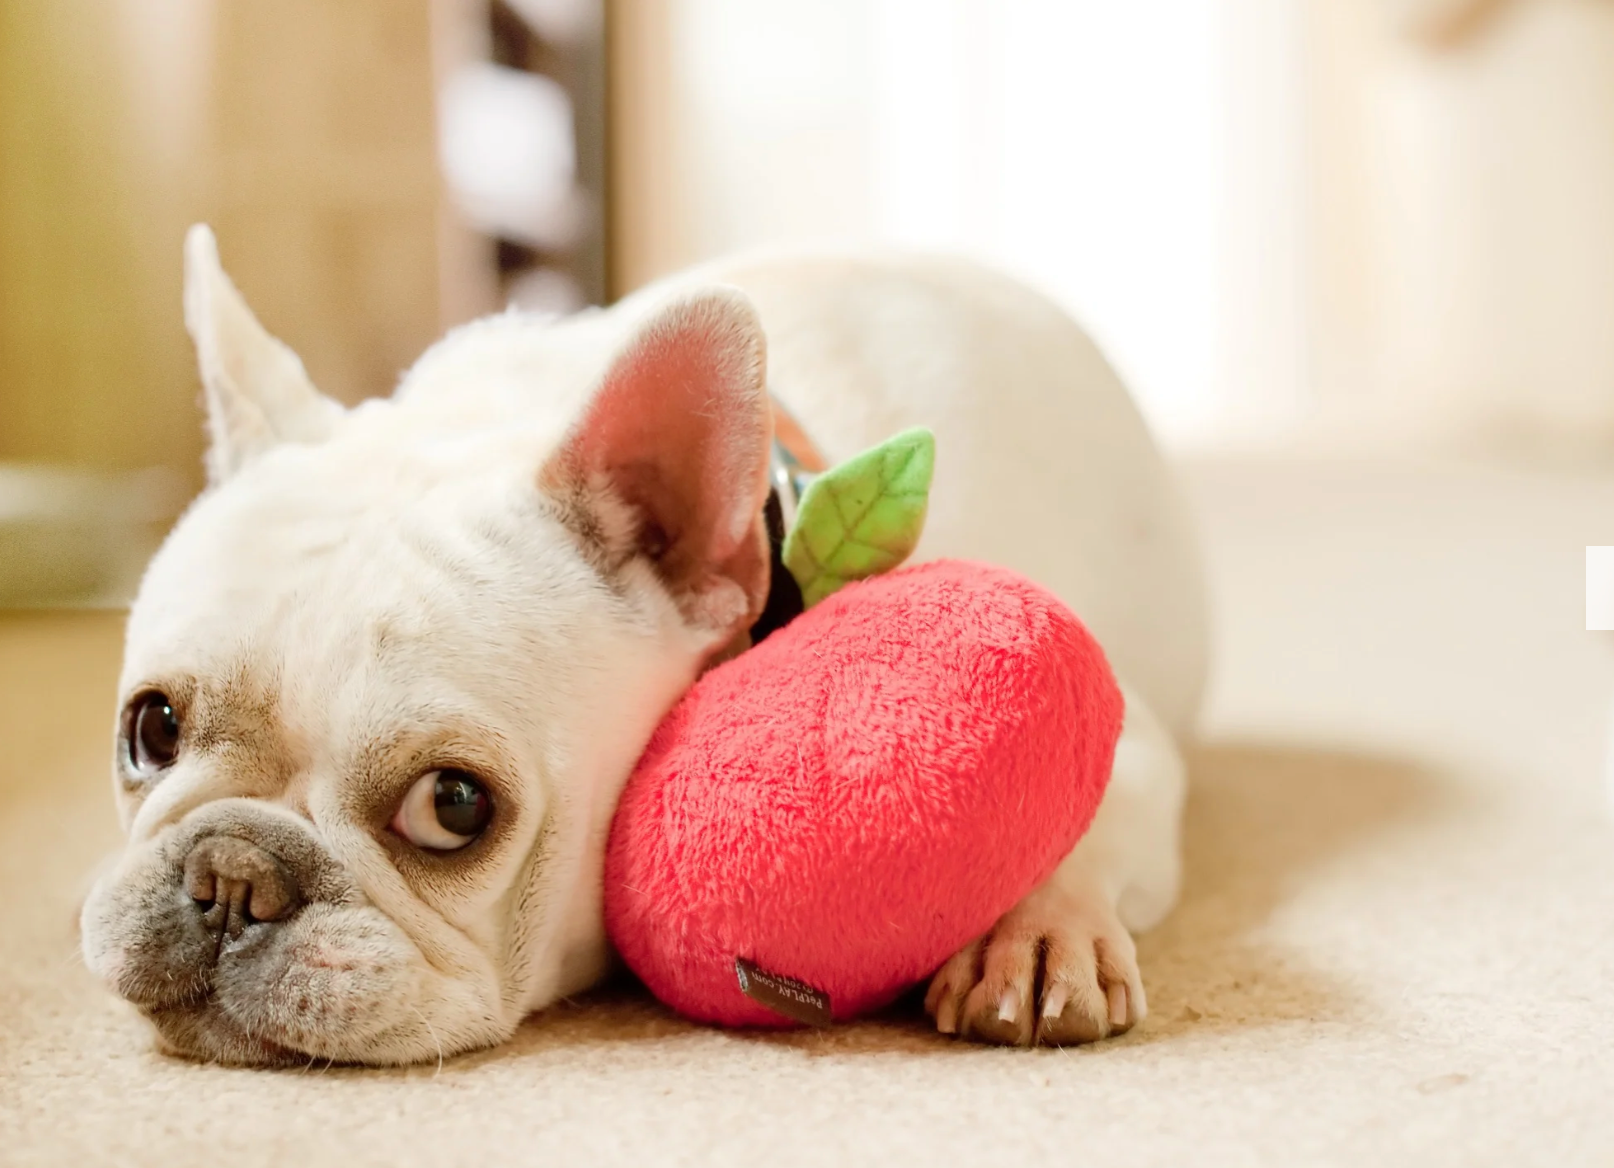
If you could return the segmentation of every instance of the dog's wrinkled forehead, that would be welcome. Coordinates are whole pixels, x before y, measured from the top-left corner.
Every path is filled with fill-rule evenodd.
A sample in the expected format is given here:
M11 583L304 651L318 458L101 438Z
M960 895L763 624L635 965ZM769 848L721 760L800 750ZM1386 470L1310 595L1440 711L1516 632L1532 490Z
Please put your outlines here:
M511 693L510 674L535 660L557 662L552 684L565 690L565 662L577 656L618 601L587 566L530 486L512 476L435 477L427 453L386 451L335 441L317 446L288 445L272 452L196 502L151 565L130 619L123 689L186 679L229 693L236 716L316 717L336 721L364 711L344 710L343 703L495 707Z

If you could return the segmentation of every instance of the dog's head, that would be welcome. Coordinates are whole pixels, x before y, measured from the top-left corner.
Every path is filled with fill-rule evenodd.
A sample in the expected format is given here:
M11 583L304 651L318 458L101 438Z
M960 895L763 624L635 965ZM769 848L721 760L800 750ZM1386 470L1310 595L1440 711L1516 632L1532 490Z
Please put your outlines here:
M765 600L769 562L759 517L766 493L769 424L761 328L741 294L720 288L683 295L622 325L616 312L550 325L507 315L453 333L416 366L393 399L346 411L314 390L295 355L261 329L218 265L211 234L195 228L187 245L186 319L199 350L211 432L210 483L150 566L128 624L113 778L128 845L90 895L82 916L88 966L151 1018L169 1049L207 1059L254 1064L318 1059L401 1064L500 1041L529 1012L596 980L608 959L600 912L603 844L618 792L658 720L705 663L747 629Z

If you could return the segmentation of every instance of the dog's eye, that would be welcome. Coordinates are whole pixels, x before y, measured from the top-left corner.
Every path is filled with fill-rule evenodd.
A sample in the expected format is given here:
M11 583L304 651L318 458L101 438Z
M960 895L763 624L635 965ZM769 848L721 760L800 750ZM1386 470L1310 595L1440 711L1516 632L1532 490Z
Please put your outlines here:
M393 832L419 847L442 851L459 849L472 842L487 826L493 815L492 801L479 779L462 770L442 769L423 774L407 793L391 823Z
M171 701L161 693L149 692L136 699L130 706L127 735L130 763L137 772L148 773L166 768L174 762L179 750L180 722Z

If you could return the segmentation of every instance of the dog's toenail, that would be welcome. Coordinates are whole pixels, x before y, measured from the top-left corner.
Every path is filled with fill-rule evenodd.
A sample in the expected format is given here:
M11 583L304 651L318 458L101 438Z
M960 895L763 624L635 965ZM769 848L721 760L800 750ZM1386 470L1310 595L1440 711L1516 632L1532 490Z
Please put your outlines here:
M1056 1019L1061 1015L1068 1001L1068 995L1065 987L1056 985L1050 988L1044 998L1043 1015L1045 1019Z
M936 1016L936 1025L939 1032L950 1035L955 1034L957 1030L956 1013L956 1006L950 995L943 1000L938 1008Z
M1125 1026L1127 1019L1127 992L1124 985L1117 983L1109 986L1107 992L1109 1011L1109 1019L1112 1026L1116 1027Z
M1019 992L1012 988L1006 991L1000 1002L1000 1007L998 1013L998 1020L1004 1022L1014 1022L1019 1012Z

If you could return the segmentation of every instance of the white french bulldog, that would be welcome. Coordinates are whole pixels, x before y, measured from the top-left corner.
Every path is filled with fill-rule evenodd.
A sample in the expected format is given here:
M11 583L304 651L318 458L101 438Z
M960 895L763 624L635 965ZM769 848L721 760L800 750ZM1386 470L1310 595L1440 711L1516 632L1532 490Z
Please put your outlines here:
M1112 781L1092 829L1050 880L936 973L925 1004L939 1031L1004 1042L1083 1042L1128 1030L1146 1011L1130 930L1148 928L1174 903L1185 774L1176 744L1193 726L1207 663L1201 571L1183 504L1130 399L1090 340L1049 301L967 262L915 257L765 256L715 266L654 286L612 308L557 321L506 313L458 329L422 357L392 397L347 410L317 392L294 354L262 329L220 267L212 233L197 226L186 241L186 319L199 351L211 440L208 485L150 566L128 624L113 779L128 846L91 892L81 916L87 965L152 1020L166 1050L225 1063L270 1064L315 1059L402 1065L504 1041L528 1014L592 984L612 963L601 916L603 843L620 789L657 722L706 665L743 643L770 587L765 528L774 394L832 462L918 423L937 434L938 466L921 557L964 556L1006 564L1051 587L1093 628L1126 686L1127 714Z

